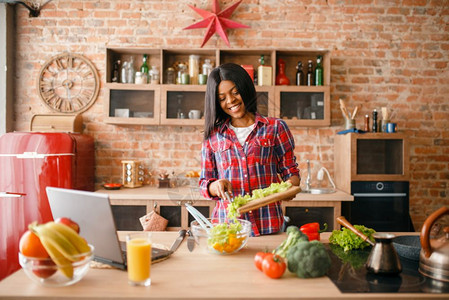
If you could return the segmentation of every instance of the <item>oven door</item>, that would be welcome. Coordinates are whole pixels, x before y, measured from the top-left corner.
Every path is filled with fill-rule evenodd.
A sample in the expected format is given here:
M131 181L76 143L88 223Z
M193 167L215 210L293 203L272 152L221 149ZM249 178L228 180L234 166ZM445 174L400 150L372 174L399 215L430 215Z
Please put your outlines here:
M409 214L408 182L352 182L351 186L354 201L346 204L346 206L343 210L352 224L363 225L382 232L405 232L414 231Z

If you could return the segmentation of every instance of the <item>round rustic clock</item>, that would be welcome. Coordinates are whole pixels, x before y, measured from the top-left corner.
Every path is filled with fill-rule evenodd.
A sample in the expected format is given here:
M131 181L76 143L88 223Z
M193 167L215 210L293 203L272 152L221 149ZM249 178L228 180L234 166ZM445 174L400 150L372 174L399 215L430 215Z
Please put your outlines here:
M72 53L62 53L51 58L44 64L39 73L38 86L40 97L47 106L54 111L61 113L80 113L88 109L95 101L99 92L99 76L94 66L88 59L81 55Z

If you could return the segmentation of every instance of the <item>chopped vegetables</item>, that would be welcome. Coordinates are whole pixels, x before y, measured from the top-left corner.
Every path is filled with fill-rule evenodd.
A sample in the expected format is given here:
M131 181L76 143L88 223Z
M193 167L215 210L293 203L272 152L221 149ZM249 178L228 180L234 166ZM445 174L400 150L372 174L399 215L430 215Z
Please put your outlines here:
M241 223L237 221L234 223L222 223L215 226L210 230L208 241L208 246L212 248L221 253L231 253L238 249L242 244L246 237L244 236L240 236L239 233L242 229Z
M238 217L237 213L238 214L237 210L242 206L253 200L261 198L277 193L283 192L287 190L291 187L291 183L287 182L282 182L278 183L272 183L269 187L262 189L256 189L252 191L252 196L248 195L242 196L240 195L234 198L233 202L228 205L228 219L234 219Z
M329 238L329 243L336 244L342 247L345 251L349 251L355 249L362 249L370 245L365 241L350 230L346 228L342 228L342 230L334 230ZM368 237L371 241L376 242L372 236L375 230L371 228L368 228L362 225L354 225L354 227Z

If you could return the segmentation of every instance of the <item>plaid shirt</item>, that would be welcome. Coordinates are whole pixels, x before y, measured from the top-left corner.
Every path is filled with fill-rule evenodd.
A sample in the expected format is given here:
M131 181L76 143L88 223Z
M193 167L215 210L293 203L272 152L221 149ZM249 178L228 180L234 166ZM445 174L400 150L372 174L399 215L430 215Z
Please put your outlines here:
M200 181L200 190L203 197L209 199L220 200L216 197L209 195L208 186L213 180L226 179L231 182L234 196L249 194L254 190L268 187L272 183L284 181L294 175L299 176L299 172L294 154L294 140L285 122L280 119L264 117L256 113L255 118L255 126L243 146L239 142L233 130L229 129L229 120L213 131L209 139L204 141L202 147L202 167ZM241 217L252 222L252 236L275 233L280 231L284 222L280 201L244 214ZM216 218L224 218L226 214L227 201L223 200L217 202L211 217Z

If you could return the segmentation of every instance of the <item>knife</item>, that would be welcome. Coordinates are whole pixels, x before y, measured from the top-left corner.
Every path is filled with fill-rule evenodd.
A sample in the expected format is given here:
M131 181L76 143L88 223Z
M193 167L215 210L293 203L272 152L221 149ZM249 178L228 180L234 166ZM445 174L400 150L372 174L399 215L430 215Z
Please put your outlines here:
M179 235L176 239L171 246L170 251L172 253L176 251L183 240L186 234L186 229L185 231L184 229L179 231Z
M187 246L190 252L192 252L194 248L195 244L195 240L193 235L191 231L189 229L187 232L188 236L187 241Z

